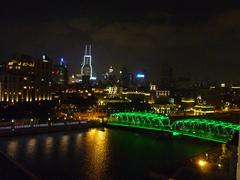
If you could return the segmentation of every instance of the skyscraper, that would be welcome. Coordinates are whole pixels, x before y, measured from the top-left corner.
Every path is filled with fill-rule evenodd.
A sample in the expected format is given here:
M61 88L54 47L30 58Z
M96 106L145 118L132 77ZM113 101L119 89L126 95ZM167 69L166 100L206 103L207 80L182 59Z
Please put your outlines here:
M87 44L85 47L85 52L83 62L81 69L81 73L82 77L90 77L88 78L93 79L92 64L91 49L91 45L88 46Z
M130 75L127 68L125 67L123 67L120 71L120 75L119 82L120 86L124 87L125 88L129 87L130 79Z
M61 58L60 64L55 64L53 67L52 75L53 85L56 86L66 86L68 83L68 72L66 64L64 62L63 58Z
M134 84L139 88L148 88L149 86L148 74L146 70L142 69L144 70L139 70L135 73L134 78Z
M52 60L48 57L44 55L43 54L42 59L37 59L35 62L35 101L47 100L51 100L52 98L51 91L52 87Z

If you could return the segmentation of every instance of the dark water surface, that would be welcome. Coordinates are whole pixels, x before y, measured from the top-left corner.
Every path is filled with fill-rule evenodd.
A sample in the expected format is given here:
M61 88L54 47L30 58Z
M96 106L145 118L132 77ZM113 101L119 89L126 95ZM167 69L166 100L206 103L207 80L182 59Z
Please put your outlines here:
M204 142L194 142L178 139L172 140L158 139L145 135L117 129L91 129L81 132L72 132L48 134L44 134L29 136L22 136L10 138L1 138L0 143L0 150L8 154L22 164L36 175L42 179L110 179L141 179L148 176L152 172L158 172L164 168L168 168L186 159L213 148L215 145Z

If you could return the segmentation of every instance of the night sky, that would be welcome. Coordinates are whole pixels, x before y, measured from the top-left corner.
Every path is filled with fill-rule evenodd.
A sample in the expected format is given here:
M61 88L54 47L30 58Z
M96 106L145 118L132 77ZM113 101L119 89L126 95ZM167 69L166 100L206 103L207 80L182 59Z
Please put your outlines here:
M0 62L4 62L15 53L26 54L38 57L45 54L55 59L64 58L68 66L71 73L76 73L80 72L80 68L83 57L84 47L85 43L91 43L93 51L93 60L94 70L99 73L106 71L111 64L117 72L123 66L128 67L131 71L143 68L149 71L150 79L159 79L160 74L161 64L166 62L173 67L175 77L185 76L192 77L193 80L213 80L229 82L240 82L239 74L240 64L240 1L236 0L149 0L136 1L134 0L124 1L112 0L112 2L98 0L78 1L74 2L69 0L63 3L56 1L18 1L1 2L0 11Z

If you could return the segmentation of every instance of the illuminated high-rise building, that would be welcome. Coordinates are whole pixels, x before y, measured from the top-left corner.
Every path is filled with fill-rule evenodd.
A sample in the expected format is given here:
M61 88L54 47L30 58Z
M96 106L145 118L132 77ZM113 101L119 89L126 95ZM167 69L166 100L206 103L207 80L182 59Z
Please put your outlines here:
M91 51L91 45L88 46L87 44L85 47L85 52L83 62L81 69L81 70L82 77L89 77L91 79L95 78L93 76L92 60Z
M21 101L29 102L34 100L34 79L35 61L32 57L24 55L19 56L21 57L14 57L9 60L4 66L1 74L0 75L0 82L1 86L0 95L0 101L5 102L9 102L13 103Z
M37 59L35 62L35 101L47 100L51 100L52 98L51 92L52 90L52 60L48 57L44 55L43 54L42 59Z
M114 70L112 66L110 66L110 67L106 73L102 74L102 76L101 83L102 83L107 86L112 86L116 85L117 80L115 74L114 75Z
M120 71L119 85L125 88L129 87L130 81L130 73L129 73L127 68L125 67L123 67Z
M134 76L134 84L138 87L147 88L149 87L148 74L146 70L139 70L141 71L137 71Z
M108 71L109 75L112 75L114 71L114 70L112 66L111 65Z
M53 67L52 75L52 79L54 87L55 88L59 88L61 89L62 87L66 87L68 83L68 72L67 67L64 62L63 58L61 58L61 60L59 64L55 64Z
M4 66L0 75L0 101L5 102L9 102L13 103L20 102L26 102L46 100L51 100L51 85L52 61L45 56L43 56L43 59L38 59L25 55L20 56L11 58Z

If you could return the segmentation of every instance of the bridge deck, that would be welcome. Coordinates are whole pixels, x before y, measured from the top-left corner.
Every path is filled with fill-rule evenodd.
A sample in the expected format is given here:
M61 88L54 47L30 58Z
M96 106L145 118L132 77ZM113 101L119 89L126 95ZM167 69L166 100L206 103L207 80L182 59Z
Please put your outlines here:
M140 129L152 130L157 131L161 131L168 132L173 134L173 136L182 135L191 137L200 139L212 141L220 143L227 143L227 140L218 139L211 137L205 137L192 134L186 132L171 130L172 129L167 129L151 127L145 127L141 126L133 125L124 124L115 122L109 122L106 124L117 126L128 127Z

